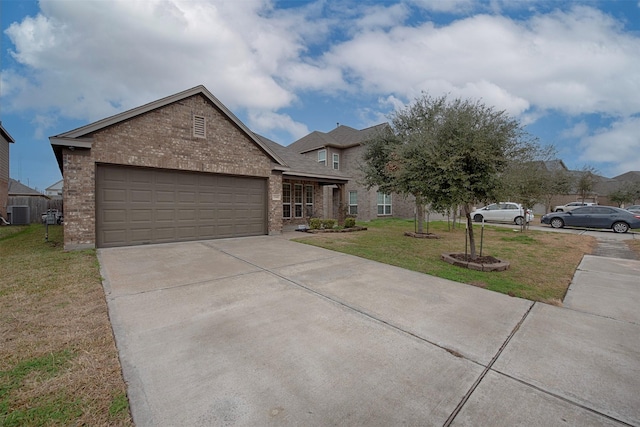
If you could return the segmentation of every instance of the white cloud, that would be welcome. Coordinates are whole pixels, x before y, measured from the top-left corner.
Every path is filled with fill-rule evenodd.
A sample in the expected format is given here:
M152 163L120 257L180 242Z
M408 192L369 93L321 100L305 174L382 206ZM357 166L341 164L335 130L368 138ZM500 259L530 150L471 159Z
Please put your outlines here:
M321 93L348 98L386 99L394 105L409 102L426 90L433 95L445 94L479 99L531 123L551 111L573 115L597 113L615 117L628 117L640 111L640 40L634 32L625 32L618 21L589 5L529 15L529 19L517 20L498 14L473 14L479 3L471 1L416 0L393 4L332 3L321 1L282 10L269 0L224 1L220 0L68 1L40 0L41 14L13 24L7 29L20 70L3 69L1 76L3 108L10 110L34 110L37 114L95 120L202 83L231 109L249 112L251 123L261 129L278 128L298 135L305 127L277 111L305 102L307 94ZM458 14L461 18L445 25L428 22L408 22L410 10L417 7L426 12ZM496 0L482 8L497 11L511 7L508 2ZM520 9L535 7L536 1L518 3ZM367 117L376 116L365 108Z
M17 96L12 96L10 106L16 109L32 108L36 110L53 109L69 117L94 119L203 83L230 107L277 109L288 105L296 98L295 94L276 81L276 77L290 60L296 60L304 48L296 34L288 31L294 21L285 15L268 17L269 3L265 1L242 1L231 6L224 2L155 1L67 2L44 0L40 2L42 11L39 15L11 25L6 32L14 44L14 59L29 70L29 86L22 85Z
M587 135L589 131L589 127L587 123L583 120L573 126L573 127L562 132L561 137L566 138L581 138Z
M640 74L629 72L640 68L639 38L631 33L624 33L617 22L607 15L593 8L579 6L565 12L535 15L529 21L518 21L503 16L475 15L439 28L428 22L418 26L399 26L387 31L376 29L358 34L352 39L333 47L324 58L332 67L342 69L352 85L359 85L362 90L380 93L391 93L410 99L422 90L437 94L446 92L482 98L496 103L496 107L517 114L534 105L541 109L553 109L571 114L596 113L627 115L640 110Z
M640 117L632 117L614 122L610 127L597 130L594 134L582 138L580 145L585 150L579 159L588 162L596 162L608 164L611 171L611 175L617 175L631 170L640 171L640 157L638 154L640 151Z
M268 111L255 110L249 112L249 121L248 126L254 131L258 133L267 135L276 133L279 131L284 131L291 135L296 139L298 139L308 134L309 130L306 125L300 123L293 120L289 115L276 113Z
M401 25L409 15L409 9L403 4L397 4L386 7L387 6L374 6L364 9L362 17L356 20L356 27L360 30L368 30L390 28Z
M413 0L410 2L424 9L436 12L463 13L474 9L478 5L472 0Z

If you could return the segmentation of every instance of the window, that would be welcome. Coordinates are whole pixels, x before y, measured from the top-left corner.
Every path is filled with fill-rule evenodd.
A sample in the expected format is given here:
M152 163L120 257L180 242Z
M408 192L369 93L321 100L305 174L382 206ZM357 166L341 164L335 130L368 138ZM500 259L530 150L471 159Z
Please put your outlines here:
M282 197L283 205L283 218L291 218L291 185L287 183L283 185Z
M332 155L333 159L333 168L334 170L338 170L339 168L339 154L335 154L335 153Z
M206 119L204 116L200 116L194 115L193 118L193 136L195 137L206 138Z
M294 184L294 218L302 218L303 214L303 186L300 184Z
M348 203L349 201L348 211L349 215L357 215L358 213L357 191L349 191L349 196Z
M308 185L306 186L305 187L305 208L306 206L305 213L306 217L309 218L313 216L313 204L314 188L312 185Z
M377 194L377 205L378 215L391 215L391 195L379 192Z
M326 157L327 153L325 149L318 151L318 162L324 165L326 165Z

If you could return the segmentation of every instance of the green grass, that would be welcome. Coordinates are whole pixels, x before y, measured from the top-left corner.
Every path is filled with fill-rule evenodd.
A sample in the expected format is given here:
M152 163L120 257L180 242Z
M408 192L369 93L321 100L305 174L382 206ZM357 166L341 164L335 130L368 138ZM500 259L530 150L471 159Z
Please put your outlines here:
M132 426L124 384L111 329L95 250L64 252L63 247L63 226L49 226L49 239L45 241L45 226L40 223L27 226L14 226L0 227L0 321L2 327L2 344L0 348L0 426L107 425Z
M323 234L295 240L303 242L459 282L470 284L514 296L557 304L562 300L571 281L576 268L585 253L590 253L595 243L592 237L527 230L521 233L519 227L507 227L485 226L482 242L482 255L490 255L510 262L510 268L503 272L481 272L451 265L441 260L440 255L444 253L465 253L465 225L453 226L444 222L433 222L429 224L429 232L437 234L440 239L420 239L403 236L405 231L414 231L414 223L410 220L387 219L358 224L369 228L365 232ZM480 226L474 226L477 250L480 251L482 230Z

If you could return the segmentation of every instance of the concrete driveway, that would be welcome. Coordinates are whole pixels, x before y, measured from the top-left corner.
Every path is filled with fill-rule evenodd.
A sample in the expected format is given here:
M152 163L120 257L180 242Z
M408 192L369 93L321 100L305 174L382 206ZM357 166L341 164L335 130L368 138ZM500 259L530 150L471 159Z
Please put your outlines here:
M638 313L640 261L584 257L564 308L541 304L274 237L257 237L98 250L105 290L134 420L137 426L380 425L640 425L640 317ZM593 301L607 296L606 307Z

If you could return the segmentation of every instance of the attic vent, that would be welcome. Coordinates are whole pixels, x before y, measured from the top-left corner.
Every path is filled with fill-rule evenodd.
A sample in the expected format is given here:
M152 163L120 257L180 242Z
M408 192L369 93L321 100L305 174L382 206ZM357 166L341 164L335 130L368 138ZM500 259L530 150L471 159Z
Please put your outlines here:
M204 116L200 116L194 115L193 118L193 135L196 137L206 138L206 120Z

